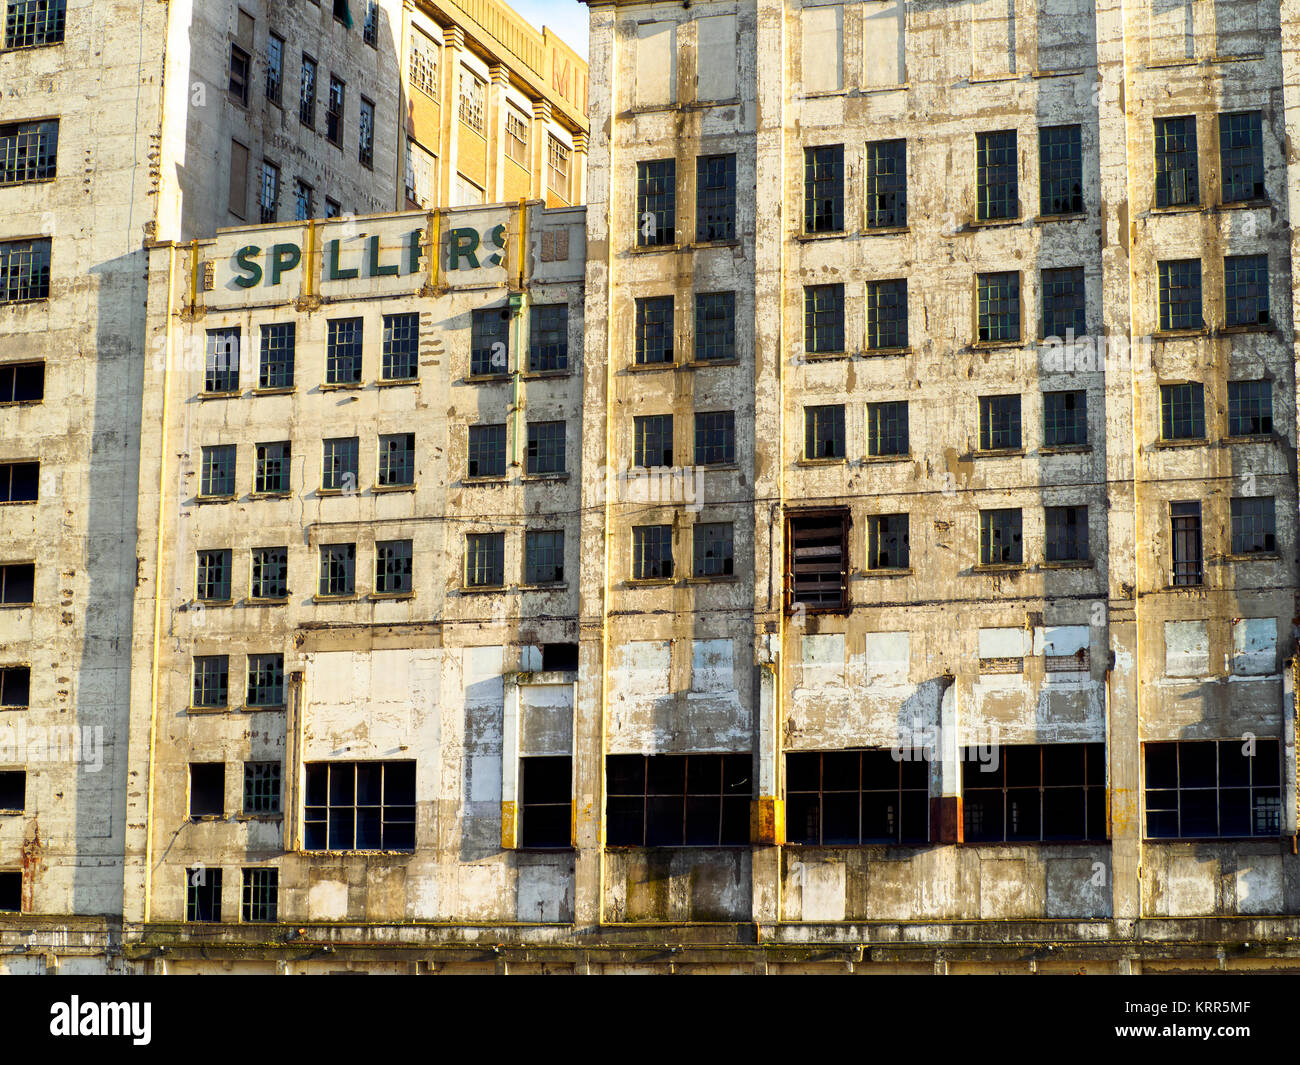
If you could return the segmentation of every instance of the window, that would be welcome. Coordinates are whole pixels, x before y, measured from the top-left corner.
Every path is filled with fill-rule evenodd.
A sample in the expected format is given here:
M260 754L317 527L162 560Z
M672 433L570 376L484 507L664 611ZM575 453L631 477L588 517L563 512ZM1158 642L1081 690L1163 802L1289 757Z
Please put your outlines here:
M1228 203L1266 199L1262 137L1262 113L1256 111L1221 115L1219 120L1222 185L1223 202Z
M246 705L250 707L268 707L279 708L285 706L284 679L284 662L282 654L249 654L248 659L248 677Z
M1234 437L1268 435L1273 432L1271 381L1265 380L1248 381L1228 381L1229 417L1229 435Z
M867 346L869 350L898 350L908 347L908 304L907 283L905 279L867 282Z
M893 456L905 456L909 454L908 403L904 402L873 403L867 405L868 423L867 454L874 457Z
M242 921L252 923L277 921L278 907L278 870L274 868L244 868L241 914Z
M564 371L568 369L568 304L535 305L530 308L530 327L529 372Z
M14 49L47 46L60 43L64 40L66 0L7 0L5 23L5 49Z
M290 470L291 448L290 441L256 444L256 462L254 492L269 494L288 494L290 490Z
M332 219L341 217L342 210L341 205L330 197L326 197L325 202L325 219Z
M51 267L51 239L33 239L0 243L0 304L44 300L49 298Z
M467 477L502 477L506 474L507 457L506 424L493 424L471 425L468 431L468 466Z
M23 875L22 870L6 870L0 872L0 912L19 913L22 909L22 897Z
M1045 558L1047 562L1084 561L1089 558L1088 539L1088 508L1084 506L1045 507L1046 533Z
M1002 131L976 134L977 194L977 221L990 221L1019 218L1017 143L1016 130Z
M1020 305L1019 274L1012 272L978 274L977 284L978 302L978 340L982 343L1014 342L1020 340Z
M735 340L735 292L717 292L713 293L696 293L695 298L695 362L732 360L736 357Z
M421 145L408 139L406 143L406 161L405 174L406 196L408 201L421 208L428 208L434 205L437 195L438 167L437 158Z
M235 495L236 445L218 445L202 448L201 455L200 488L199 496L204 497L229 497Z
M669 414L651 414L638 416L632 419L633 442L632 447L632 466L671 466L673 462L673 416Z
M261 346L258 387L264 389L292 388L294 383L294 365L296 341L296 323L265 325L261 326Z
M564 531L528 531L525 535L525 585L539 585L564 582Z
M1086 392L1081 390L1044 393L1044 445L1048 447L1062 447L1083 446L1087 444Z
M1087 336L1087 329L1084 272L1082 268L1042 270L1042 337L1047 338L1059 338L1067 343L1078 337Z
M787 830L790 843L830 846L841 845L925 843L929 838L929 762L922 751L897 752L890 750L791 753L786 754Z
M315 61L304 54L302 60L300 102L299 116L301 124L314 129L316 99L316 88L317 66Z
M497 376L508 372L509 341L509 314L505 308L487 308L473 311L471 321L471 353L470 376Z
M1225 325L1229 327L1252 326L1270 322L1269 305L1268 260L1266 255L1225 257Z
M11 708L28 706L30 694L30 668L25 666L0 666L0 706Z
M1199 186L1196 125L1194 116L1155 119L1156 207L1195 205L1199 203Z
M0 604L9 605L33 604L34 597L35 563L12 563L0 565Z
M348 762L308 763L305 768L304 849L308 851L385 850L414 850L416 814L416 766L412 760L391 762Z
M1202 560L1202 541L1201 506L1199 502L1171 502L1171 520L1173 535L1173 585L1178 586L1199 586L1203 581Z
M302 221L311 219L314 215L314 208L313 204L314 188L301 179L295 179L295 220Z
M513 108L508 108L506 115L506 157L525 169L531 170L531 164L528 153L529 121L523 114Z
M673 321L674 313L673 296L636 299L635 361L637 365L665 364L673 362Z
M527 429L526 472L531 475L560 474L566 471L566 424L563 420L552 422L529 422Z
M693 576L698 578L731 576L734 571L734 528L732 522L722 523L696 523L693 528Z
M328 438L323 441L322 490L356 493L359 479L359 440L356 436L347 438Z
M271 34L268 39L266 83L265 91L268 101L279 106L282 98L284 40L276 34Z
M56 162L59 124L57 120L0 125L0 186L54 179L56 175Z
M815 609L841 610L848 602L847 575L849 514L847 510L803 512L789 517L787 542L788 560L788 605L800 604Z
M9 813L22 813L25 809L26 775L25 771L2 771L0 775L0 812Z
M232 552L228 549L198 551L197 558L196 599L202 601L224 602L231 600Z
M810 354L842 353L845 349L844 312L844 284L804 286L804 317L805 353Z
M979 397L980 421L980 451L990 451L1016 449L1022 447L1021 422L1021 397L1017 395Z
M360 383L362 376L363 318L355 318L328 320L327 325L327 347L326 384L347 384Z
M272 163L264 160L262 168L262 178L259 199L259 216L262 224L270 224L277 221L279 194L280 196L280 172L279 167Z
M350 9L350 4L349 0L333 0L333 15L335 19L343 23L347 29L353 29L353 21Z
M637 246L672 245L675 241L675 159L637 162Z
M1177 440L1199 440L1205 438L1204 405L1203 385L1197 383L1161 385L1161 439L1166 441Z
M980 565L1018 565L1023 563L1022 522L1022 513L1020 509L980 510Z
M229 659L227 655L217 656L195 656L194 661L193 690L192 706L202 708L218 708L228 706Z
M246 218L250 153L248 147L237 141L231 141L228 193L228 211L241 220Z
M287 576L288 551L286 547L253 548L252 557L250 600L275 600L284 599L288 597Z
M42 401L44 397L45 362L0 364L0 405L12 403L32 403Z
M385 487L415 485L415 437L413 433L402 434L380 435L379 440L379 463L378 484Z
M504 585L504 533L467 534L466 587L500 587Z
M909 514L886 514L868 516L868 554L867 567L872 570L907 569L910 564L909 539Z
M410 380L418 377L418 361L420 322L419 313L388 314L384 316L382 367L382 380Z
M562 143L552 135L548 135L548 188L567 203L570 193L570 169L571 149Z
M413 589L413 543L409 540L396 540L376 542L375 593L392 595L409 594Z
M694 462L701 466L734 464L736 460L734 411L695 413Z
M355 543L322 545L320 549L320 568L319 595L326 597L351 596L355 594Z
M219 923L221 919L221 904L222 870L200 866L202 867L187 869L186 914L186 922Z
M968 748L963 751L962 778L965 842L1081 840L1103 840L1106 833L1105 788L1105 744L1069 743L995 747L991 751Z
M567 848L571 846L571 823L572 761L570 756L538 756L522 758L520 763L521 783L521 846L529 848Z
M409 79L411 86L418 91L432 98L437 98L438 45L418 31L412 34Z
M276 815L282 812L282 767L280 762L274 761L244 762L243 814L248 815Z
M907 226L906 165L906 140L899 139L867 143L866 149L867 228L893 228Z
M231 44L229 62L229 78L228 89L231 100L246 108L248 104L251 67L250 55L237 45Z
M39 477L39 462L19 462L17 463L0 463L0 503L25 503L38 501Z
M696 241L702 243L716 241L730 241L735 239L736 193L736 158L734 154L697 157Z
M363 96L360 100L359 119L359 140L358 159L361 165L369 169L373 169L374 137L374 103Z
M844 180L843 145L832 146L808 147L804 148L804 229L805 233L838 232L844 230L843 197Z
M1254 554L1273 554L1277 549L1275 526L1274 501L1273 497L1254 497L1250 498L1234 498L1230 500L1231 540L1231 553L1235 556Z
M828 459L842 459L846 457L845 420L845 408L841 405L805 406L805 445L804 458L809 460Z
M1272 739L1222 740L1145 743L1144 748L1145 778L1146 834L1148 838L1187 838L1270 837L1282 834L1279 741Z
M1054 216L1075 214L1084 212L1082 168L1081 125L1069 125L1039 128L1040 165L1040 213L1045 216Z
M633 557L632 576L634 580L654 580L669 579L673 577L672 538L672 525L653 525L649 526L635 526L632 530L632 541Z
M749 806L753 791L751 754L719 755L611 755L606 757L607 813L607 843L611 846L659 847L748 845L749 841Z
M223 762L190 763L190 819L197 819L201 817L219 817L224 815L224 789L225 767Z
M485 201L485 191L482 187L458 172L456 180L456 201L452 206L482 205Z
M459 73L459 120L473 130L481 134L484 129L485 102L486 86L482 80L462 67Z

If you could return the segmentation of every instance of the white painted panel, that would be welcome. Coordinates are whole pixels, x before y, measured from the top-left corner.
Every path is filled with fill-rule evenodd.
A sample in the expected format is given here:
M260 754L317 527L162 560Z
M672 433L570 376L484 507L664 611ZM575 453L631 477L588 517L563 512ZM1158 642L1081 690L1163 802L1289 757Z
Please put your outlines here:
M1015 72L1015 42L1016 26L1014 18L1015 0L971 0L972 26L973 70L976 77L989 77Z
M525 757L539 755L567 755L572 753L572 707L573 685L521 685L519 689L522 719L521 728L520 755Z
M843 8L840 4L805 8L802 12L802 68L803 87L805 92L838 91L844 87L843 70Z
M1034 630L1034 655L1057 656L1073 655L1082 650L1088 649L1090 645L1090 631L1088 626L1049 626Z
M1239 675L1267 675L1276 672L1277 622L1275 618L1242 618L1233 622L1233 654L1232 673Z
M910 674L910 632L882 632L865 634L865 672L868 680L888 679L898 682L906 682Z
M806 922L813 921L844 921L846 909L846 866L839 862L803 864L801 868L802 920Z
M1249 864L1239 866L1236 872L1236 888L1237 912L1243 914L1280 914L1284 913L1282 858L1275 856L1257 856L1241 859Z
M1096 64L1096 17L1094 0L1039 0L1038 17L1038 69L1043 70L1062 70L1090 66Z
M466 704L473 706L500 705L504 698L504 681L503 676L504 650L501 646L465 647L462 652L462 674Z
M471 802L501 802L501 755L475 755L470 758L470 794L469 798Z
M1209 667L1209 639L1205 621L1165 622L1166 664L1165 673L1169 676L1197 676L1207 674Z
M354 653L349 651L319 652L313 656L310 663L311 701L313 709L337 708L349 705L353 702L354 679L355 672Z
M843 685L846 661L844 634L818 634L803 636L801 640L803 671L803 685L810 686Z
M411 688L410 665L412 653L409 649L375 650L371 656L370 687L370 698L372 702L391 702L409 705L411 698Z
M715 640L692 640L692 690L697 692L726 691L734 689L733 642L729 639Z
M611 685L619 690L628 698L638 698L669 694L671 651L668 641L633 641L620 648L617 654Z
M1259 0L1215 0L1214 6L1216 41L1216 55L1221 56L1236 56L1262 52L1264 43L1260 34L1261 25Z
M983 659L1024 657L1028 653L1031 646L1031 635L1029 631L1018 628L996 628L980 629L978 633L978 645L979 657Z
M729 100L737 95L737 68L738 46L736 16L731 14L699 18L697 25L698 38L697 49L697 100Z
M323 880L310 885L308 893L308 917L312 920L339 920L347 917L348 888L346 883L341 881Z
M881 87L900 84L906 80L906 30L905 0L868 0L863 6L863 46L864 60L863 85L869 87Z
M658 106L675 102L676 68L676 24L668 22L652 22L637 24L635 102L637 106Z

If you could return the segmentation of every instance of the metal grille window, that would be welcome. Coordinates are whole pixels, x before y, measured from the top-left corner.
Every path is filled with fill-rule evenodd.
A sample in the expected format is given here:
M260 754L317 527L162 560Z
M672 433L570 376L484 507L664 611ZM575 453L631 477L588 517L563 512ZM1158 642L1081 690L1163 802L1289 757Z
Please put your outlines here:
M469 587L499 587L504 585L504 533L467 534L466 585Z
M523 114L511 108L506 113L506 157L525 169L531 169L528 153L529 121Z
M1202 583L1203 577L1201 506L1199 502L1171 502L1171 518L1173 537L1173 585L1178 586L1197 586Z
M1248 497L1230 499L1231 543L1231 553L1236 556L1254 554L1273 554L1277 549L1274 504L1273 497Z
M26 463L0 463L0 503L25 502L34 502L38 501L39 481L39 463L30 462Z
M902 139L868 142L866 149L867 228L892 228L907 226L906 167L906 141Z
M278 870L274 868L244 868L241 914L242 921L250 923L273 922L277 921L278 905Z
M1059 338L1067 342L1087 334L1084 272L1082 268L1047 269L1041 273L1042 293L1042 337L1047 338Z
M479 477L502 477L506 474L507 455L506 424L500 423L469 426L468 434L468 476L472 478Z
M378 483L382 486L406 486L415 484L415 435L403 434L381 435L379 439L379 462Z
M11 563L0 565L0 604L18 604L29 605L34 603L35 563Z
M320 596L352 596L355 592L355 560L356 554L355 543L322 545L320 549L320 569L319 592Z
M844 306L844 284L804 286L804 320L805 350L806 354L842 353L845 349Z
M228 705L229 670L229 658L226 654L217 656L198 656L194 657L192 703L193 707L212 708L220 708Z
M1106 776L1104 743L1068 743L1062 744L1006 746L989 749L963 749L962 780L965 841L970 842L1101 840L1106 838Z
M633 465L639 467L671 467L673 463L673 415L668 415L634 416L634 450Z
M539 585L564 582L564 531L528 531L525 535L525 585Z
M359 440L356 436L347 438L327 438L323 442L322 490L356 493L359 479Z
M823 512L806 512L789 517L787 544L788 607L799 605L816 609L842 610L848 603L847 577L849 516L846 509Z
M635 363L641 365L672 363L673 359L673 329L674 307L673 296L636 299L636 310Z
M1279 744L1276 739L1253 739L1248 742L1239 739L1148 743L1144 744L1146 829L1147 838L1187 838L1277 837L1282 833L1282 807Z
M1224 261L1225 291L1225 325L1231 327L1261 325L1270 322L1269 306L1268 259L1266 255L1226 257Z
M282 767L280 762L272 761L244 762L243 813L247 815L275 815L280 813L282 808Z
M736 358L735 337L735 292L717 292L713 293L696 293L695 298L695 350L694 357L696 362L728 360Z
M271 34L268 39L267 54L267 64L265 92L267 98L272 104L280 105L282 97L284 41L279 35Z
M253 548L251 570L250 599L259 600L275 600L287 598L288 552L286 547Z
M388 314L384 316L383 348L381 373L383 380L410 380L418 377L418 362L420 323L419 313Z
M1081 125L1069 125L1039 128L1040 165L1040 214L1047 216L1066 215L1080 213L1084 211L1082 168Z
M1273 432L1272 400L1272 382L1268 380L1230 381L1228 385L1229 413L1229 436L1244 436L1267 435Z
M610 846L655 847L709 846L744 846L750 844L749 806L753 792L751 754L718 755L609 755L606 759L607 807L607 841Z
M0 304L44 300L49 299L51 272L51 239L35 239L0 243Z
M248 107L251 67L251 59L248 53L236 45L231 44L230 48L228 88L231 99L243 107Z
M525 848L568 848L571 844L572 759L568 756L535 756L522 758L520 762L521 778L520 788L521 806L520 843Z
M262 167L262 177L259 195L259 216L262 224L273 224L277 219L280 190L280 172L279 167L268 161L264 161Z
M1156 118L1155 127L1156 206L1163 207L1199 204L1199 184L1196 123L1194 116L1167 118Z
M1197 383L1161 385L1161 439L1166 440L1204 439L1205 433L1203 385Z
M409 594L413 588L413 542L409 540L397 540L376 542L375 589L376 594Z
M220 923L221 917L222 869L200 867L186 870L186 921L198 923Z
M340 148L342 143L346 87L344 82L331 74L327 103L326 120L326 140Z
M360 164L368 169L373 169L374 135L374 103L363 96L360 100L359 117L359 135L358 160Z
M7 0L5 20L5 49L15 49L47 46L60 43L64 40L66 11L66 0Z
M305 766L304 849L308 851L341 851L364 850L408 851L415 850L416 804L416 763L412 761L388 762L341 762L309 763Z
M635 526L632 530L632 543L633 559L632 576L636 580L670 579L673 575L672 540L672 525L654 525L650 526Z
M495 307L472 311L471 329L470 376L497 376L507 374L509 366L509 311L505 308Z
M906 279L867 282L867 346L869 350L898 350L908 347L908 289Z
M412 33L409 82L419 92L436 99L437 92L438 49L436 44L417 31Z
M841 405L805 407L805 459L842 459L846 457L845 408Z
M40 402L44 397L45 369L44 361L31 363L13 363L0 365L0 404Z
M566 466L566 424L563 420L552 422L530 422L527 429L526 472L531 475L558 474L565 472Z
M714 156L697 157L697 199L696 242L727 241L735 239L736 194L736 155L729 154Z
M236 445L219 445L208 447L203 447L201 452L200 497L226 497L235 495Z
M1018 565L1023 563L1022 514L1020 509L980 510L980 565Z
M316 101L317 63L304 53L302 60L300 95L300 122L310 128L314 128Z
M241 330L237 327L208 330L206 336L204 391L208 393L225 393L238 391L239 382Z
M900 456L909 454L908 411L908 402L868 403L868 456Z
M731 576L734 571L734 525L729 523L696 523L693 528L693 577L712 577Z
M486 90L485 82L472 73L462 68L459 73L459 120L473 130L481 134L484 129Z
M1045 558L1047 562L1082 561L1089 557L1088 540L1088 508L1084 506L1045 507L1046 535Z
M787 827L789 843L827 846L923 843L929 840L929 760L923 750L870 750L796 753L786 754Z
M228 549L197 551L196 599L203 601L223 602L231 599L232 552Z
M1266 199L1262 134L1262 113L1255 111L1220 115L1219 120L1222 187L1223 202L1228 203Z
M675 159L637 162L637 245L642 246L672 245L675 241Z
M261 345L258 386L264 389L292 388L294 383L294 367L296 344L296 323L265 325L261 327Z
M1010 219L1019 217L1017 151L1017 133L1013 130L981 133L976 134L977 191L977 220L982 221Z
M363 318L352 318L327 321L327 345L326 384L348 384L359 383L362 378Z
M24 707L29 704L30 690L30 667L2 667L0 671L0 707Z
M804 229L806 233L837 232L844 230L844 180L843 145L808 147L804 148Z
M694 462L700 466L733 464L736 460L735 443L735 420L733 411L696 413L694 424Z
M282 654L257 654L248 656L248 679L246 705L262 707L281 707L285 705L284 684L284 663Z
M54 179L56 175L57 141L59 124L58 120L0 125L0 186Z
M258 493L275 494L287 494L290 490L290 470L291 448L290 441L256 444L256 462L254 491Z
M564 200L568 200L570 193L570 169L571 149L552 135L548 135L548 188Z
M980 451L990 451L1016 449L1022 447L1021 418L1021 397L1017 395L979 397L980 421Z
M1087 444L1086 392L1081 390L1044 393L1044 445L1049 447L1082 446Z
M564 371L568 369L568 304L534 305L530 308L530 329L529 372Z
M313 204L314 190L310 185L298 178L295 182L295 220L302 221L311 219L314 215L314 208Z
M868 516L868 569L907 569L910 564L909 535L909 514L886 514Z
M979 274L977 281L978 340L982 343L1015 342L1020 340L1020 279L1018 273L1010 272Z

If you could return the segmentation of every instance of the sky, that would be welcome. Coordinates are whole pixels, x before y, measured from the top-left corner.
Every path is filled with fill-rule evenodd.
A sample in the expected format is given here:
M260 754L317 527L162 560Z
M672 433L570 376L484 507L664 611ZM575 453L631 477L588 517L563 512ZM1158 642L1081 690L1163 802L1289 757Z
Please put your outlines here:
M589 8L578 0L506 0L510 7L538 28L548 27L584 58L588 57Z

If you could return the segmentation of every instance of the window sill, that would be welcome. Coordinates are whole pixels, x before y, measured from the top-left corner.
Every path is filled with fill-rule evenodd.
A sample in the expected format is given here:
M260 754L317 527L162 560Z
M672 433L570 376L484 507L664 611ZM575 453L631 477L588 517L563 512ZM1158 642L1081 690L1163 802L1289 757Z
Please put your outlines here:
M866 465L882 465L898 463L906 463L911 461L913 457L910 452L900 454L880 455L868 455L859 460L859 464Z
M740 468L738 463L733 462L724 463L704 464L695 463L694 469L701 469L708 472L717 472L721 473L730 472L738 472Z
M479 595L500 594L507 591L507 587L504 583L499 585L469 586L463 586L458 589L459 594L468 596Z
M862 572L853 575L853 577L863 579L883 579L912 576L915 571L910 567L902 567L898 568L869 568Z
M198 393L198 399L201 401L237 398L241 395L241 391L237 389L232 391L214 391L212 392L206 391Z
M1149 445L1152 450L1176 449L1208 446L1209 442L1206 438L1162 440L1158 440Z
M522 373L523 380L542 380L572 377L572 371L567 368L562 369L544 370L530 370Z
M688 246L677 242L669 243L665 242L660 244L637 244L628 248L630 254L648 254L687 251Z
M567 589L569 584L565 581L557 581L553 582L545 582L533 584L521 584L518 590L529 592L553 592Z
M878 226L874 227L869 225L864 228L862 232L862 236L887 236L904 235L910 233L910 225L905 224L898 226Z
M250 390L250 395L257 396L286 395L296 392L294 386L286 386L282 387L256 387Z
M493 374L467 374L464 379L466 383L473 384L496 384L508 382L511 378L511 374L507 373L497 373Z
M1082 444L1080 445L1045 445L1039 448L1039 455L1053 455L1080 454L1091 453L1093 449L1091 444Z
M1040 214L1031 220L1037 223L1071 222L1084 221L1088 220L1088 213L1085 211L1056 214Z
M262 597L255 598L251 597L246 600L245 604L250 607L267 606L285 605L290 601L287 595L283 597L262 598Z
M1006 563L1004 564L977 564L972 567L972 572L978 574L995 574L1028 572L1028 566L1023 563Z
M291 492L287 491L255 491L249 493L248 498L251 500L282 500L291 498Z
M629 578L626 582L627 586L631 587L648 588L658 588L671 587L676 584L676 578Z
M366 598L370 601L392 601L415 600L415 595L414 591L403 591L401 592L375 592L368 594Z
M685 579L685 584L690 585L731 584L739 582L739 577L735 574L727 575L707 575L692 576Z
M188 706L185 711L187 715L197 716L221 714L225 714L231 710L228 706L213 707L201 706Z
M812 242L826 240L844 239L852 235L849 231L843 229L834 231L802 232L796 234L794 239L799 242Z
M245 713L277 712L284 712L287 707L283 704L277 704L275 705L245 705L240 708L238 712Z
M829 458L813 459L803 458L796 460L795 465L797 467L813 468L837 466L847 466L847 458L841 457L839 458Z
M467 487L479 487L502 486L509 484L509 477L504 474L500 475L468 476L462 478L461 484Z
M1172 215L1192 213L1199 213L1207 209L1202 205L1198 203L1182 204L1162 206L1153 205L1150 212L1154 215Z
M1278 331L1272 322L1252 323L1234 325L1226 325L1213 331L1214 336L1229 336L1245 334L1276 334Z
M403 492L413 492L417 489L415 484L381 485L377 484L372 486L371 491L375 494L400 493Z
M1026 341L1017 338L1008 340L988 341L974 341L969 350L973 352L980 352L1020 348L1026 346Z
M670 371L676 368L677 364L671 360L651 363L632 363L625 368L628 373L650 373L655 372Z
M0 610L15 610L28 609L34 607L35 601L28 601L26 602L6 602L0 603ZM224 605L220 603L206 604L207 605Z
M1156 330L1151 335L1151 339L1164 341L1202 337L1208 337L1210 333L1209 329L1204 326L1178 330Z
M699 250L704 250L716 248L734 248L742 246L739 239L731 238L727 239L708 241L695 241L688 244L687 248L692 251Z
M223 822L228 819L222 814L195 815L193 814L188 815L187 822L193 824Z
M283 823L283 814L252 814L242 813L234 816L233 820L246 823L251 822L274 823Z
M211 495L205 496L201 495L195 497L195 503L200 505L207 504L213 504L233 502L238 498L234 493L227 495Z
M990 459L1020 457L1022 458L1026 456L1026 450L1022 447L1018 448L992 449L977 450L970 454L970 458L975 459Z
M196 607L201 607L205 609L220 607L230 607L234 605L234 601L230 598L216 600L195 600L193 606Z
M1229 554L1222 556L1223 561L1233 563L1244 563L1260 561L1281 561L1281 555L1276 552L1257 552L1241 555Z
M521 481L528 483L544 483L549 482L560 483L567 482L570 478L570 473L567 471L527 473L521 474Z
M322 488L317 489L316 494L323 497L337 497L346 496L351 497L360 494L355 490L347 490L336 488Z
M312 601L318 604L341 603L358 602L359 596L355 593L341 595L335 595L313 594Z
M1079 559L1077 560L1057 560L1038 563L1035 569L1040 570L1073 569L1090 569L1095 567L1094 559Z
M353 390L361 390L366 387L365 383L360 381L354 382L330 382L322 383L319 387L320 392L329 392Z
M1267 209L1273 206L1272 200L1266 197L1254 199L1235 201L1225 201L1215 205L1212 209L1216 211L1228 211L1258 209Z
M966 230L977 230L1018 227L1024 225L1027 220L1020 215L1009 218L981 219L970 219L966 224Z
M686 370L694 371L716 367L723 367L736 366L740 364L739 358L730 358L728 359L694 360L681 364L681 369Z
M910 356L913 352L912 347L908 346L903 347L887 348L868 348L862 354L862 358L883 358L903 356Z
M409 378L385 379L374 380L373 385L377 388L389 388L414 386L419 384L419 377L411 377Z
M1265 444L1274 442L1274 434L1270 433L1268 434L1260 434L1229 436L1222 437L1219 442L1222 445Z

